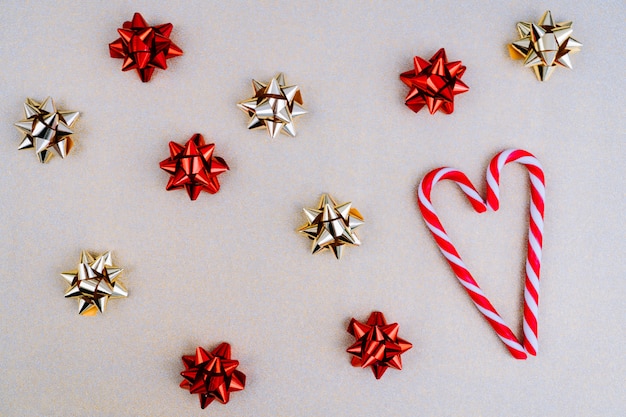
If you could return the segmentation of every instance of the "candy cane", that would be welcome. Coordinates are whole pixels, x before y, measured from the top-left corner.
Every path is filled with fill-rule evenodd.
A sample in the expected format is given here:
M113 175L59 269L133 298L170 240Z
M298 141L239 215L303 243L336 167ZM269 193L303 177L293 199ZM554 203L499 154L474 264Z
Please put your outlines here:
M536 355L538 347L537 324L539 293L539 282L543 236L545 188L544 173L538 160L526 150L510 149L497 154L492 160L486 175L487 187L487 197L484 201L465 174L458 170L450 168L438 168L428 173L421 181L418 188L418 202L421 213L439 248L477 308L493 328L515 359L526 359L527 354ZM531 189L528 242L524 299L523 346L487 298L474 279L449 238L438 217L431 202L431 192L434 185L443 180L452 180L460 187L475 210L480 213L487 211L496 211L499 207L500 173L504 166L511 162L517 162L522 164L528 169Z

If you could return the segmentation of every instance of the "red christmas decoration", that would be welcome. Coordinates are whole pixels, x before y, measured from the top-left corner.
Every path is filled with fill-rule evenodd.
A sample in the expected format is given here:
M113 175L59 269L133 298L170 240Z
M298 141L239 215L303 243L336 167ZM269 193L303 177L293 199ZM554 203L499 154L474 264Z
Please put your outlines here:
M200 134L194 134L186 143L184 146L173 141L169 143L170 157L160 162L160 167L171 175L171 177L166 186L166 190L185 188L191 200L196 200L201 191L205 191L211 194L218 193L220 186L217 176L230 169L223 158L213 156L215 144L205 144L204 137Z
M466 69L460 61L448 62L444 48L440 48L428 62L419 56L414 56L414 69L401 74L399 79L411 88L405 99L406 105L416 113L426 106L432 115L439 110L449 115L454 109L454 96L467 92L470 88L460 80Z
M122 71L136 69L142 81L146 82L150 81L155 68L168 69L166 60L182 55L183 51L169 39L174 25L168 23L150 27L140 13L135 13L131 22L124 22L123 27L117 30L121 37L115 41L109 44L110 57L124 59Z
M362 323L353 318L350 323L347 330L350 334L356 338L356 342L346 350L353 355L351 362L354 367L359 366L363 368L370 366L377 380L380 379L389 367L402 370L401 354L412 348L412 343L398 337L399 324L395 323L388 325L382 312L372 312L366 323Z
M244 390L246 376L236 369L239 365L239 361L231 359L231 346L227 343L222 343L210 353L201 347L197 347L195 355L186 355L181 357L186 370L180 373L185 379L181 382L180 387L190 391L190 393L199 395L201 409L205 408L216 399L225 405L230 399L230 392Z

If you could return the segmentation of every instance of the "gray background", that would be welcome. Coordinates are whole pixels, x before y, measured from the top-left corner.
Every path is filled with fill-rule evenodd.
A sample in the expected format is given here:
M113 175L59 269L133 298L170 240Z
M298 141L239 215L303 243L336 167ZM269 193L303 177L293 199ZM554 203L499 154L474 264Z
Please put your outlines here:
M0 262L2 272L0 414L64 416L175 415L268 416L623 415L626 410L624 341L624 108L623 3L619 1L508 1L282 2L4 1L0 40L1 76L0 129ZM417 209L414 192L421 176L443 164L461 168L484 192L484 169L498 150L517 146L533 152L545 166L548 190L539 325L539 357L515 361L471 303L431 239ZM467 264L502 315L519 334L528 199L525 170L511 165L503 174L502 209L494 214L477 216L452 184L442 184L434 192L434 204ZM558 69L550 81L541 85L521 62L510 60L505 44L516 39L516 21L537 21L548 6L557 21L574 20L574 37L585 45L572 59L575 70ZM463 60L470 92L457 97L454 115L413 113L402 104L407 90L397 77L417 55L427 58L444 46L451 60ZM118 37L115 29L139 10L150 24L174 23L173 40L186 52L144 85L134 73L121 73L121 61L109 58L107 44ZM248 377L247 386L226 405L215 403L202 412L195 397L179 388L182 354L191 354L197 345L211 348L227 340ZM76 146L68 158L40 165L32 151L16 151L20 136L11 124L21 118L24 98L43 99L50 94L62 108L83 112L76 126ZM185 142L196 131L217 144L216 154L226 159L232 170L221 176L222 191L190 202L184 191L165 192L167 176L157 165L167 154L167 141ZM247 118L234 104L252 95L251 78L266 81L280 71L301 89L309 113L297 120L298 137L269 140L264 131L246 131ZM65 285L58 273L75 267L81 250L112 251L131 296L111 302L104 316L79 317L76 301L63 299ZM382 310L415 347L403 356L403 371L390 370L377 382L370 371L351 367L346 349L353 339L344 331L351 316L364 321L372 310ZM294 231L305 221L300 208L314 206L322 192L330 192L339 202L352 201L367 221L359 231L363 246L348 249L339 263L328 253L310 256L310 242Z

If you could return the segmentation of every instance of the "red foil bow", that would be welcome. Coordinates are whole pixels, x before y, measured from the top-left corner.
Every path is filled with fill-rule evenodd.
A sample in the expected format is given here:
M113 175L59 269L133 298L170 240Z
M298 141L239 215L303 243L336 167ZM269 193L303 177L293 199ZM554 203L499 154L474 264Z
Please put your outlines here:
M185 379L181 382L180 387L190 391L190 394L199 394L201 409L205 408L216 399L223 404L229 402L230 392L243 390L245 386L246 375L236 369L239 365L239 361L231 359L231 349L229 343L222 343L210 353L201 347L197 347L195 355L186 355L181 358L186 370L180 373Z
M414 56L414 69L401 74L399 79L411 88L405 99L405 104L416 113L426 105L431 115L440 110L448 115L454 111L454 96L468 91L469 87L460 80L466 69L460 61L448 62L444 48L440 48L428 61L418 56Z
M170 157L160 162L160 167L171 175L171 176L166 186L166 190L185 188L191 200L196 200L201 191L205 191L211 194L219 192L220 186L217 176L230 169L223 158L213 156L215 144L205 144L204 137L200 134L194 134L186 143L184 146L173 141L169 143Z
M348 327L347 331L356 338L355 343L348 348L347 352L355 356L351 360L353 366L359 366L363 368L370 366L377 380L380 379L389 367L402 370L401 354L412 348L412 343L398 337L399 324L395 323L388 325L382 312L372 312L366 323L362 323L353 318Z
M168 69L166 60L182 55L183 51L169 39L174 25L168 23L150 27L140 13L135 13L131 22L124 22L123 27L117 30L121 37L115 41L109 44L110 57L124 59L122 71L136 69L142 81L146 82L150 81L155 68Z

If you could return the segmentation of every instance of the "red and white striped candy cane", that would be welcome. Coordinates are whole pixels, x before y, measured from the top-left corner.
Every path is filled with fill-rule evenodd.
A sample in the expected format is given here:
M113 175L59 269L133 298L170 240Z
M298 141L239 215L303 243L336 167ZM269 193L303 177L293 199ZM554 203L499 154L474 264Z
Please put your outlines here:
M526 359L527 354L536 355L538 347L537 328L539 285L542 246L545 191L545 182L543 170L538 160L529 151L510 149L497 154L492 160L486 175L487 187L487 197L485 202L465 174L458 170L450 168L441 168L433 170L424 177L418 186L418 202L421 213L437 244L459 280L478 309L489 323L514 357L518 359ZM494 308L474 279L449 238L436 213L431 202L431 192L434 185L443 180L452 180L460 187L475 210L480 213L490 210L495 212L499 207L499 185L500 173L504 166L512 161L523 164L529 172L531 191L528 242L524 299L523 346Z

